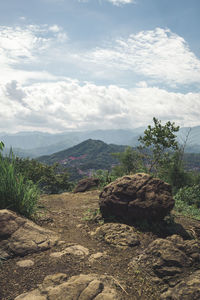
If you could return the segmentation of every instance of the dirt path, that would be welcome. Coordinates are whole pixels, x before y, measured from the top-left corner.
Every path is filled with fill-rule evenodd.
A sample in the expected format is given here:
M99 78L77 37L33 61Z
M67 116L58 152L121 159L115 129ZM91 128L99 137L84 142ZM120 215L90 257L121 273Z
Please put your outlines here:
M105 274L112 276L118 285L118 289L123 299L132 300L137 299L141 299L155 300L159 299L159 291L157 291L143 269L138 273L128 269L128 264L136 253L135 248L122 249L110 246L104 242L91 237L90 232L94 231L100 224L97 222L88 220L98 208L98 191L90 191L90 192L74 194L70 193L65 193L58 195L42 196L40 203L44 208L43 212L38 221L38 224L59 233L63 243L50 250L41 253L37 253L29 255L24 258L17 257L6 261L0 264L0 300L11 300L22 293L30 290L36 288L39 283L41 283L46 275L58 273L65 273L70 277L81 273L86 274L93 273L102 275ZM108 257L103 257L91 263L87 257L83 258L76 257L72 255L64 255L58 259L50 257L51 253L63 250L69 243L73 243L81 245L89 249L90 255L99 252L106 252ZM22 268L16 265L17 262L25 259L30 259L34 261L34 266L27 268ZM155 237L149 235L145 235L146 243L150 243Z

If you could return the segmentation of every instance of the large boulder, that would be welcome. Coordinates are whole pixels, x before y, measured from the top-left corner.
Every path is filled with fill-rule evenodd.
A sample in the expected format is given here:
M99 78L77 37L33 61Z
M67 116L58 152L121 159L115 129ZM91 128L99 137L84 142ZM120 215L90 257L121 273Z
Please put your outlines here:
M81 180L80 180L75 188L74 193L89 191L90 190L98 187L99 183L99 179L97 178L85 178Z
M99 300L120 300L121 298L118 293L116 289L116 284L112 277L106 276L100 276L92 274L86 275L82 274L69 278L69 280L65 274L59 273L61 274L50 275L46 277L41 285L39 285L38 289L22 294L15 298L15 300L50 300L87 300L92 300L90 299Z
M146 219L151 221L154 220L160 220L164 218L168 214L169 214L174 205L174 201L172 197L171 189L170 185L159 179L143 173L138 173L138 174L126 176L119 178L104 188L100 195L100 199L99 203L101 212L104 217L109 217L111 216L118 217L124 221L129 222Z
M14 256L24 256L28 254L41 251L46 250L57 244L59 237L53 232L47 229L42 228L31 221L23 217L19 216L15 213L8 210L4 209L0 211L0 256L3 258L8 258Z

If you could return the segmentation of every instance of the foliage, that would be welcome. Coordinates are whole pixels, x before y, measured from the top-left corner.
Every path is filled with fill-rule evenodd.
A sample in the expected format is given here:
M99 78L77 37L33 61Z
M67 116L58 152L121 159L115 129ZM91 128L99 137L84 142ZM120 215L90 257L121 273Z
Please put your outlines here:
M117 179L117 176L116 176L111 172L107 170L102 170L100 169L93 173L93 175L94 178L98 178L100 183L99 182L99 187L102 188L110 183L116 179Z
M195 219L200 220L200 185L194 185L192 186L186 186L184 187L179 189L179 190L174 197L175 203L175 210L183 215L195 218Z
M175 123L171 123L169 120L165 125L162 125L160 120L153 118L154 126L153 128L150 124L144 132L144 137L140 136L138 140L141 143L140 150L145 150L144 154L146 155L146 162L148 166L148 173L153 171L156 175L160 167L167 164L170 160L170 151L175 151L179 150L178 143L176 140L176 136L174 133L179 131L179 126L175 126Z
M171 154L167 162L162 164L159 169L158 172L158 176L163 180L167 182L172 186L173 192L174 193L176 193L180 188L193 183L194 177L191 173L186 171L184 167L184 165L182 149L180 147L180 149Z
M184 148L179 147L176 137L174 133L178 131L179 127L169 121L164 125L157 119L153 117L154 126L149 125L147 129L144 132L144 136L138 139L141 144L136 150L130 147L127 147L124 152L112 154L120 160L120 165L113 168L113 172L120 176L133 173L140 172L147 172L151 173L156 176L157 176L171 184L174 190L176 190L181 187L188 182L189 179L187 174L184 170L183 164L183 160Z
M126 175L126 173L122 164L117 164L119 165L116 165L113 167L111 172L114 178L116 179L125 175Z
M104 222L104 220L101 215L100 209L98 208L99 209L91 210L93 209L88 209L84 214L83 220L89 222L94 222L102 225Z
M4 158L0 152L0 209L10 209L19 213L27 217L31 217L35 212L37 208L37 203L39 196L39 191L36 185L35 186L31 180L25 180L25 177L21 174L16 174L15 165L14 159L8 157Z
M56 163L51 166L46 165L39 162L33 159L31 159L33 160L16 158L15 163L17 173L23 174L28 180L32 180L34 183L38 185L42 192L49 193L57 193L65 191L68 191L72 189L72 185L69 181L69 175L65 168L65 170L64 170L57 164Z
M145 168L144 167L143 161L142 159L143 157L141 153L135 150L131 147L130 146L126 148L124 152L118 153L113 153L112 155L118 158L121 164L121 172L124 174L122 175L133 173L144 171Z
M188 204L184 202L179 199L176 199L175 204L175 211L187 217L191 217L195 219L200 220L200 212L199 208L197 208L193 205L188 205Z
M189 205L193 205L198 208L200 208L200 185L195 185L191 186L186 186L182 188L180 188L178 192L176 194L174 198L177 201L181 201Z
M0 142L0 151L3 150L4 146L4 144L1 140Z

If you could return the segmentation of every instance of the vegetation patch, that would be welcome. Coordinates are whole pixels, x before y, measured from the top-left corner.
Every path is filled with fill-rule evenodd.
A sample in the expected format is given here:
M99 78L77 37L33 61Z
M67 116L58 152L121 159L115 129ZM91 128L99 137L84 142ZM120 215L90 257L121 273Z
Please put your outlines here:
M23 215L29 217L33 215L36 211L37 207L37 203L40 193L38 187L34 185L32 181L28 180L21 174L16 173L14 160L10 158L4 158L0 152L0 171L1 169L0 176L0 209L10 209Z

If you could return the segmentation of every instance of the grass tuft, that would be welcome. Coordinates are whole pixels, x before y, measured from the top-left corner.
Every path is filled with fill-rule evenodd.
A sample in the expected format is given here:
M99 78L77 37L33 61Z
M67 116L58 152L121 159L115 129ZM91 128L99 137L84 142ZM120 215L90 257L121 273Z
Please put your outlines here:
M30 181L26 180L22 174L17 174L15 170L15 158L4 158L0 153L0 209L9 209L21 214L27 217L30 217L34 215L37 209L37 202L39 198L40 193L38 187Z

